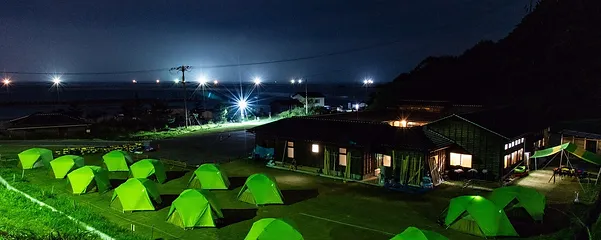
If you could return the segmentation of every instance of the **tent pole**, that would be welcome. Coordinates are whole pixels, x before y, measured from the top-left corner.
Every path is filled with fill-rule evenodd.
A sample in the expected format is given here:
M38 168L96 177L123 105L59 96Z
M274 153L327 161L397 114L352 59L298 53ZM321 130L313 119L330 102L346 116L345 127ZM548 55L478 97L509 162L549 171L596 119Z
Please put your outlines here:
M563 161L563 155L561 155L560 158L560 163L559 167L561 168ZM561 134L560 145L563 144L563 134ZM562 148L562 154L564 150Z
M548 161L543 168L543 169L547 167L554 159L554 157L555 159L557 155L554 155L553 159L552 157L551 160Z
M563 153L566 154L566 159L567 163L570 167L571 169L575 171L575 170L570 161L569 162L569 158L565 152ZM586 191L583 186L581 182L579 177L578 177L576 173L576 177L578 181L578 182L581 187L584 193L585 191L586 193Z

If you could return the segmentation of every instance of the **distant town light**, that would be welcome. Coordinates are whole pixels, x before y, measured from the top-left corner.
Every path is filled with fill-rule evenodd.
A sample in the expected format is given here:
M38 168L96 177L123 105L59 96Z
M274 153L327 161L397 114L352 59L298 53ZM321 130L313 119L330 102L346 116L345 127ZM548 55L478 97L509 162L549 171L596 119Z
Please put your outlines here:
M403 127L407 127L407 121L405 120L401 120L400 124L402 128Z
M254 84L257 85L261 84L262 81L261 78L257 77L256 76L253 80Z
M295 83L295 79L291 79L290 81L292 85L293 84Z
M298 79L297 81L299 84L303 82L303 80L302 79Z
M157 84L161 82L160 81L158 78L156 81Z
M216 85L219 83L218 80L214 80L213 82L215 86Z
M3 80L3 84L5 85L9 85L11 81L9 80L11 79L6 78L4 79Z
M174 78L174 81L176 84L180 82L180 80L176 78L175 80Z
M134 83L134 84L138 82L134 79L134 80L131 81Z

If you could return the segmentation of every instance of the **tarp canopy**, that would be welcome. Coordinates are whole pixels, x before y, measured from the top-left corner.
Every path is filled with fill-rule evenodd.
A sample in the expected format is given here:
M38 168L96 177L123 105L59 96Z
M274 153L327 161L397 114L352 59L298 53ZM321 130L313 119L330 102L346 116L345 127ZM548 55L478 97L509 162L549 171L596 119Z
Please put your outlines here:
M167 217L167 221L183 228L206 227L215 227L216 225L214 220L218 218L223 218L223 214L212 193L207 190L186 189L182 192L177 199L174 200L172 204Z
M225 173L220 169L218 165L214 164L202 164L199 168L195 170L193 175L188 183L188 187L192 188L213 189L228 189L230 185L229 179Z
M489 198L494 203L500 208L506 211L510 211L515 208L524 208L533 219L539 221L543 220L546 202L545 196L534 189L520 186L508 186L505 187L494 189Z
M244 240L277 240L281 239L292 240L304 240L303 236L290 224L282 219L270 218L263 218L253 223L252 227L247 235Z
M68 180L74 194L81 194L92 191L95 187L100 193L106 192L111 187L107 171L101 167L95 166L84 166L74 170L67 175Z
M444 222L447 227L451 228L474 235L487 237L504 236L518 236L518 235L503 210L495 205L492 201L486 199L480 196L462 196L451 199Z
M151 210L155 210L153 202L157 203L161 203L162 201L156 185L153 181L143 178L131 178L116 188L113 195L111 201L111 205L117 198L121 204L122 211L134 211Z
M549 156L557 153L564 150L583 160L596 165L601 165L601 156L591 152L585 150L570 142L571 143L565 143L558 146L537 151L535 153L531 158L537 158Z
M18 154L19 163L23 169L31 169L44 166L49 167L49 163L53 158L53 154L51 150L44 148L31 148L26 150L25 150Z
M164 183L167 178L165 169L163 163L157 160L153 159L143 159L135 163L130 166L130 170L133 178L148 178L154 176L158 183Z
M104 162L109 172L110 171L129 171L129 167L127 167L133 163L133 161L131 157L127 152L120 150L113 150L113 151L106 153L103 157Z
M402 233L398 234L389 240L448 240L448 238L438 233L432 231L424 230L419 229L415 227L407 227Z
M258 205L273 204L283 204L283 198L281 193L277 185L275 180L268 176L264 174L254 174L248 177L244 185L241 189L237 197L241 201L249 203Z
M51 168L54 174L55 178L60 179L65 178L66 175L71 171L80 167L84 166L84 158L80 156L72 155L65 155L52 160L50 163Z

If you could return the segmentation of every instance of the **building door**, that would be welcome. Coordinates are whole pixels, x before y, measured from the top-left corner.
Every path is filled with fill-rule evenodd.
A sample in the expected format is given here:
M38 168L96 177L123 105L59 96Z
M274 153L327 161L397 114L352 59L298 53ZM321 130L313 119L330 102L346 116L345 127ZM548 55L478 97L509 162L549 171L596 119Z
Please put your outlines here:
M597 141L595 140L588 140L587 138L585 145L585 149L590 152L595 153L597 153Z

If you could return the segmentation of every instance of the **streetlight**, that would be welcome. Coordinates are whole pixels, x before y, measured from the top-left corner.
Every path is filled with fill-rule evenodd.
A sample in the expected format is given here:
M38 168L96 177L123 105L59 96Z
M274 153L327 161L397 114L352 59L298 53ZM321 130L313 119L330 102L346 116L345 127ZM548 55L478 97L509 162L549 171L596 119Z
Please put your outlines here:
M256 76L253 80L254 84L256 85L260 85L262 81L261 78L257 77Z
M138 82L134 79L133 81L132 79L132 83L135 84Z
M374 83L372 79L370 78L363 80L363 85L365 88L366 95L365 98L365 102L367 102L369 97L369 93L368 88L369 90L370 85Z
M176 78L175 80L174 78L174 83L177 84L181 81L180 80Z
M214 80L213 83L215 85L217 85L219 83L218 80Z
M7 94L10 94L9 90L9 86L11 82L12 81L8 78L4 78L2 82L3 82L3 86L5 86L7 90Z
M58 103L60 102L59 87L61 83L61 80L59 76L55 76L52 78L53 86L56 86L57 100L57 106L55 107L58 107Z
M157 78L156 83L159 84L160 82L159 78L158 80Z
M308 115L308 100L307 81L304 81L305 85L305 114ZM298 79L296 82L299 84L303 83L303 79ZM292 85L293 83L294 85L295 81L293 78L291 81Z
M244 121L245 116L245 112L248 107L248 102L244 99L240 99L237 103L238 108L241 113L242 120Z
M205 91L205 87L207 83L207 78L205 76L201 76L198 81L200 86L202 90L203 100L203 111L207 110L206 109L206 102Z
M262 109L260 103L260 87L262 80L260 77L255 77L253 80L255 88L257 89L257 104L259 111ZM258 116L259 113L258 113L254 116Z

